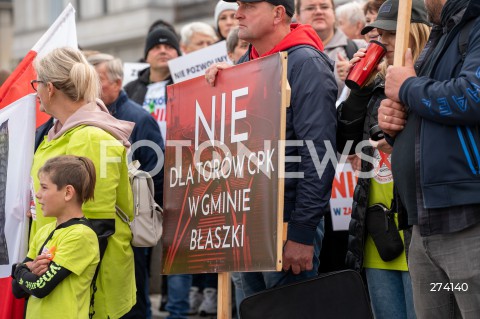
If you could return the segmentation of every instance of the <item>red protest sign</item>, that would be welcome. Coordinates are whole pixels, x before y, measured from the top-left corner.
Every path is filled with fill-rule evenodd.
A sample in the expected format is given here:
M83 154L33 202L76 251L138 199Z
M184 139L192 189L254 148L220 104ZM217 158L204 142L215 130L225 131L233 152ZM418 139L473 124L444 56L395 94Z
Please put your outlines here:
M283 212L283 177L284 147L279 147L279 141L284 141L286 98L286 54L278 54L233 67L219 72L215 87L208 86L204 78L200 77L173 85L168 87L167 122L167 142L165 158L163 264L162 272L166 274L241 271L275 270L280 268Z

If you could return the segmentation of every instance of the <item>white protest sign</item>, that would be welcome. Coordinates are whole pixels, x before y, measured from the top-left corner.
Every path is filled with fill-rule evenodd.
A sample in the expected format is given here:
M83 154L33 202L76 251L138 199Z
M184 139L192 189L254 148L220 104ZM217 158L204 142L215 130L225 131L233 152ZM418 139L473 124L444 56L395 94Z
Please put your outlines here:
M336 231L348 230L351 218L353 194L357 181L356 177L350 163L340 164L340 162L337 166L334 180L332 186L332 192L330 202L331 213L333 230Z
M136 80L138 77L138 73L148 67L149 67L149 63L139 63L125 62L123 68L124 68L124 72L123 85L124 86L130 82Z
M206 69L211 65L215 63L224 62L231 64L231 61L228 59L225 40L215 44L169 61L168 62L171 75L174 83L177 83L200 76L205 74Z

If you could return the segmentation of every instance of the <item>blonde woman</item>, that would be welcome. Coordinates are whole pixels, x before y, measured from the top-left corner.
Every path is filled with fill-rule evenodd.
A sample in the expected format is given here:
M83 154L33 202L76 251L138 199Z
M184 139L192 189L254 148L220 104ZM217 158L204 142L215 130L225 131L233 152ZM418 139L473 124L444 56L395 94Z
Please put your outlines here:
M127 313L136 301L135 295L134 262L132 249L130 244L131 234L129 227L118 219L115 212L115 204L132 217L132 196L128 176L126 151L129 144L128 139L134 123L120 121L111 116L99 98L100 90L99 79L94 69L86 60L80 51L69 48L60 48L54 50L46 56L35 61L35 68L37 72L37 79L32 81L32 86L37 92L37 98L43 110L57 120L35 152L31 174L35 193L40 188L37 171L48 159L61 155L73 155L89 157L95 165L97 178L95 186L94 200L84 204L82 209L86 217L92 221L99 236L101 255L103 252L96 284L97 290L94 296L94 318L118 318ZM41 227L51 222L51 218L44 217L41 205L36 205L36 214L32 215L31 240Z

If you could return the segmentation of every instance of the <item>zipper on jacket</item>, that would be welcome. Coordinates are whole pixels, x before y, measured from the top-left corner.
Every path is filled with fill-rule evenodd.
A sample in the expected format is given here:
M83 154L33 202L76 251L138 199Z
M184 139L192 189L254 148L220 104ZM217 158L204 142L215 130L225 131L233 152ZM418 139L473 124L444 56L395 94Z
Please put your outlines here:
M468 164L471 170L474 175L478 175L479 169L478 157L475 157L472 144L471 139L468 141L466 140L463 132L460 126L457 126L457 133L461 143L462 148ZM477 155L478 153L478 148L477 150ZM475 148L476 150L476 145Z

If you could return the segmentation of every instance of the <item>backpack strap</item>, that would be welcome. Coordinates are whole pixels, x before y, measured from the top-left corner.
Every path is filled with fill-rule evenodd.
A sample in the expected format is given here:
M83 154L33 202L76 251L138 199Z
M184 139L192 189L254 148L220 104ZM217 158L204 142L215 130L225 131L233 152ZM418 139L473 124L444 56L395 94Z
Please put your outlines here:
M345 51L347 56L349 60L351 60L356 52L358 51L358 47L356 43L352 40L348 38L347 39L347 44L345 47Z
M84 217L79 218L73 218L59 225L52 231L44 242L40 247L39 256L42 252L44 247L53 236L55 231L59 229L66 228L77 224L81 224L86 226L90 228L97 234L97 233L91 221ZM94 300L95 292L97 291L96 282L103 254L101 252L99 262L96 268L91 284L92 292L90 301L90 305L89 318L92 319L95 312L93 309L94 307Z
M461 59L462 65L464 61L466 56L466 52L468 47L468 41L470 33L476 20L477 19L473 18L468 21L465 24L462 28L459 33L459 37L458 46L459 52L461 56Z
M44 242L40 247L40 249L37 255L41 255L43 250L43 248L53 236L54 232L59 229L66 228L70 226L78 224L82 224L94 230L92 225L88 219L84 217L80 217L82 218L73 218L57 226L48 236Z

